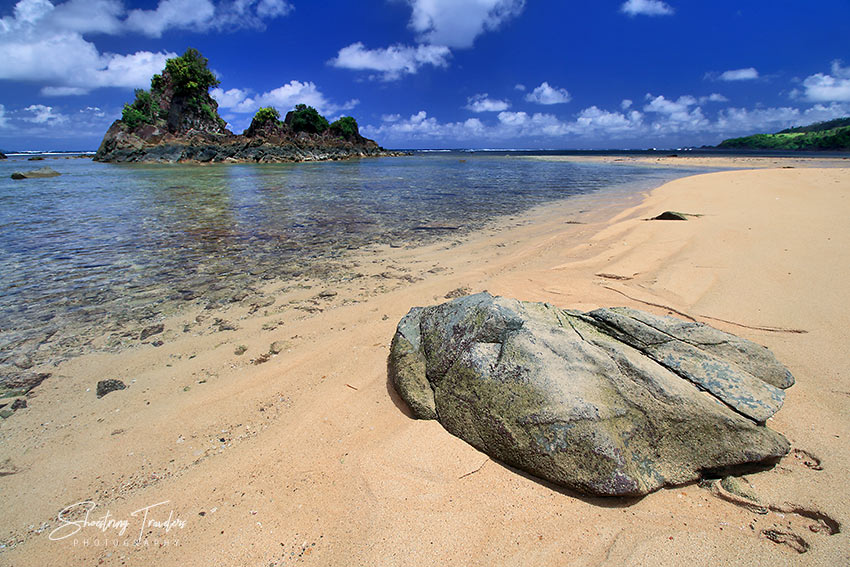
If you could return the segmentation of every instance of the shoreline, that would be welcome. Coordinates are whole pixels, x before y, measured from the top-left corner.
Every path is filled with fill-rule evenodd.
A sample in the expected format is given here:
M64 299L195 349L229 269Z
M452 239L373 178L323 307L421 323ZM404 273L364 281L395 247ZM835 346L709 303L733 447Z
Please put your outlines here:
M215 558L230 564L308 560L318 564L526 563L567 564L676 564L676 556L709 551L714 563L794 562L798 552L758 535L773 522L803 538L810 547L804 559L830 565L846 560L849 493L841 478L848 464L846 415L850 392L847 363L836 359L849 334L833 307L848 299L839 282L850 271L845 253L850 237L844 226L850 180L847 169L777 169L722 172L683 178L657 188L639 202L610 201L584 210L585 196L535 208L465 237L411 249L383 247L353 255L368 278L326 286L310 281L279 300L250 314L246 305L226 316L237 330L223 330L217 313L188 313L166 322L162 347L146 345L117 354L95 353L61 364L55 377L32 392L38 403L3 424L0 460L16 471L1 478L7 499L7 526L26 542L2 553L16 564L67 564L68 554L83 563L116 563L123 554L128 564L207 564ZM746 477L765 502L814 510L842 524L836 536L810 531L811 518L779 511L757 516L695 485L664 490L635 502L613 502L577 497L494 462L431 422L413 421L387 382L385 362L395 325L411 306L442 302L448 294L483 291L579 309L622 304L667 315L664 305L770 347L799 379L771 426L787 435L794 448L821 459L822 471L805 466L804 453L791 453L774 470ZM175 546L110 550L48 540L59 509L89 498L117 517L167 499L186 523ZM706 215L683 223L644 222L665 209ZM95 399L95 381L116 376L130 388ZM258 364L276 342L279 352ZM827 413L812 422L813 410ZM744 545L752 555L739 557Z

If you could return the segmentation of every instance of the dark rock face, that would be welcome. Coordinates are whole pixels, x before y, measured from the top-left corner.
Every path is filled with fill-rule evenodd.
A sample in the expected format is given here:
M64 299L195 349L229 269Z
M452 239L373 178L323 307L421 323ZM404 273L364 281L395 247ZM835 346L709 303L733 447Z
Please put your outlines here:
M11 174L11 178L17 180L35 178L49 178L58 176L62 174L46 166L41 168L24 172L15 172Z
M122 390L126 388L126 386L122 381L115 379L108 379L97 382L96 392L97 398L101 398L111 392L118 390Z
M788 452L790 446L783 436L765 427L762 423L779 409L793 377L766 348L707 326L625 308L600 309L587 313L559 309L547 304L522 302L481 293L427 308L413 308L400 322L393 341L388 368L391 381L418 419L437 419L450 432L497 459L562 486L593 495L642 495L666 486L698 480L704 472L755 463L771 463Z
M0 159L7 159L7 157L4 153L0 152Z
M143 328L140 333L139 340L142 341L154 335L162 333L164 330L164 324L160 323Z
M362 137L358 140L348 140L325 134L289 133L285 131L258 129L240 136L229 134L220 135L193 131L178 136L158 127L150 126L131 132L121 120L114 122L107 132L95 157L95 161L114 162L155 162L168 163L181 162L272 163L335 160L362 157L396 156L403 154L385 150L373 141Z
M679 220L684 221L689 220L685 214L673 211L666 211L651 219L652 220Z

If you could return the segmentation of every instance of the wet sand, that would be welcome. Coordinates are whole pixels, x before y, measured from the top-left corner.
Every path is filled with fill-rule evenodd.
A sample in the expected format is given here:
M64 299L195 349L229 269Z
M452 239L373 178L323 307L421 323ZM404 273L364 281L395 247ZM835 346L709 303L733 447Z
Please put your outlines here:
M378 248L351 255L351 278L328 283L304 280L288 291L265 290L276 302L262 306L237 304L226 310L195 309L164 321L164 331L121 353L83 355L49 370L55 375L31 392L27 407L0 425L0 486L3 502L0 565L421 565L425 564L520 565L834 565L850 563L850 491L847 486L850 391L848 280L850 276L850 168L800 168L795 166L707 174L674 181L639 199L607 201L587 196L538 208L466 237L417 248ZM565 491L495 462L432 422L415 421L387 383L386 359L396 323L413 306L442 302L448 294L483 291L583 310L623 304L665 315L677 311L770 347L798 378L783 407L768 424L791 440L793 451L772 470L742 477L763 506L758 510L721 499L711 487L691 485L663 490L638 500L592 499ZM128 525L80 526L81 505L56 518L61 509L83 501L95 502L89 521L109 516ZM95 384L104 378L119 378L130 387L96 399ZM646 221L666 209L701 215L686 221ZM150 524L142 530L143 543L135 546L146 507Z

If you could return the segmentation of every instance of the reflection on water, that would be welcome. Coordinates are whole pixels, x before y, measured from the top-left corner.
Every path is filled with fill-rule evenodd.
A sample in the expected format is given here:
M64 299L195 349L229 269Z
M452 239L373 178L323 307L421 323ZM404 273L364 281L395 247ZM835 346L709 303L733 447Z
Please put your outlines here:
M478 155L439 154L426 156L285 165L119 166L80 160L56 161L52 166L63 174L58 178L11 181L10 172L27 167L26 161L0 161L0 346L7 360L13 351L34 346L60 328L75 328L83 338L87 329L153 316L173 302L198 297L216 301L216 290L235 290L263 280L321 273L317 267L367 243L411 243L439 237L440 232L420 228L437 225L475 228L498 215L513 214L543 202L624 184L648 187L690 172L604 164L581 164Z

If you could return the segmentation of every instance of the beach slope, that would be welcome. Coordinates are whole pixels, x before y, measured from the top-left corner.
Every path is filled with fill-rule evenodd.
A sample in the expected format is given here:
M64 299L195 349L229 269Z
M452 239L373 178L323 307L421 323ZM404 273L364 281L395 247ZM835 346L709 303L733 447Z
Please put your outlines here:
M211 315L237 323L217 333L183 332L203 311L165 322L163 347L144 345L119 354L92 354L62 364L25 411L2 425L3 542L0 565L433 565L748 565L838 565L850 563L850 490L846 482L850 459L850 363L844 353L850 341L850 224L850 168L777 168L711 173L670 182L630 206L578 199L539 208L463 239L414 249L385 248L357 260L362 278L327 289L318 281L264 310ZM483 291L582 310L621 305L704 322L769 347L797 378L782 408L768 423L792 442L791 452L773 469L726 482L675 487L635 500L584 498L497 463L447 432L436 422L415 420L386 381L387 350L398 320L413 306L438 303L450 295ZM97 503L90 520L106 514L129 522L125 533L57 520L61 509L85 500ZM117 375L131 387L96 399L94 383ZM689 214L688 221L647 221L667 209ZM141 534L143 545L95 543L134 540ZM66 515L79 523L85 512L78 507ZM313 311L290 308L307 297ZM165 530L168 516L184 521ZM159 523L142 525L144 512Z

